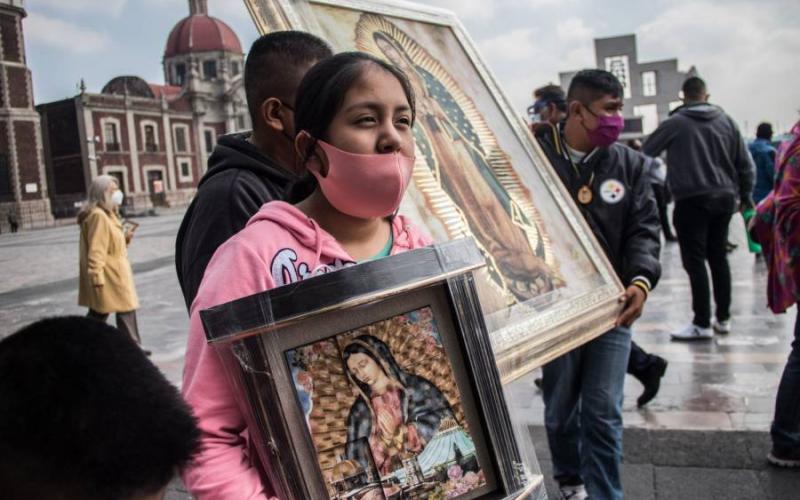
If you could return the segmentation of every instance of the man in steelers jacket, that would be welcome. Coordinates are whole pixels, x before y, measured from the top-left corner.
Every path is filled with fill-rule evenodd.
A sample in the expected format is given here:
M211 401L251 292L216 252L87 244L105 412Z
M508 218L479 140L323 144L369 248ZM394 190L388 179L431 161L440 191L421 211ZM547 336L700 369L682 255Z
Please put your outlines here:
M647 296L660 277L660 225L655 201L644 168L644 156L616 142L623 127L622 110L623 88L615 76L603 70L584 70L574 76L567 95L568 116L564 122L538 137L540 145L596 236L627 290L621 300L623 306L615 327L595 339L547 364L543 369L542 386L545 404L545 424L553 458L554 474L565 498L622 499L620 475L622 452L622 412L623 386L631 345L630 327L641 314Z

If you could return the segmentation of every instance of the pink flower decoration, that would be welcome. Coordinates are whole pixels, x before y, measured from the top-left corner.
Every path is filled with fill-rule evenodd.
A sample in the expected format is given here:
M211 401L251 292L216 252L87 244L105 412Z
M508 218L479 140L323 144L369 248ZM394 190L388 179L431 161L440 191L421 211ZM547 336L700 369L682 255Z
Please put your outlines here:
M459 479L463 476L463 472L462 468L458 465L452 465L448 470L448 476L449 478L454 480Z
M471 488L473 488L480 483L480 477L474 472L471 471L466 473L463 482Z
M313 379L306 371L302 371L297 374L297 380L299 384L303 386L303 387L307 392L311 392L313 388Z

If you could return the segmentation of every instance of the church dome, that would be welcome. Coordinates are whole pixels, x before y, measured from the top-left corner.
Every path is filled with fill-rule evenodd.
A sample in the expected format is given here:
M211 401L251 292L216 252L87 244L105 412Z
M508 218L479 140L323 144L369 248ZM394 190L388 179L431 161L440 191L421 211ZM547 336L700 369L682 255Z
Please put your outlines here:
M190 9L191 15L178 22L170 33L165 49L164 58L169 58L174 56L200 52L223 51L243 54L242 46L236 34L226 23L207 14L206 1L200 0L190 0Z
M118 76L109 81L103 88L101 92L104 94L123 95L127 95L146 98L154 98L155 94L149 84L141 78L136 76Z

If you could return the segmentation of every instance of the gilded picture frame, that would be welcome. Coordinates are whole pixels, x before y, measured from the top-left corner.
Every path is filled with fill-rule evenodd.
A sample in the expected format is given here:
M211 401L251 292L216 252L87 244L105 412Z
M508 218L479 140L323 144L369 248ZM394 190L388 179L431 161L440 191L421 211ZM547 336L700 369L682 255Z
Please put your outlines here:
M259 32L294 29L312 32L330 43L335 51L357 50L369 52L397 65L408 74L416 95L417 119L414 127L417 150L413 181L400 209L439 242L473 236L486 261L486 268L475 278L496 360L504 382L509 382L610 329L618 313L623 287L598 242L525 124L513 108L456 16L448 11L406 2L359 0L244 0Z
M513 426L475 289L473 272L486 264L472 239L461 239L350 267L237 300L200 312L208 341L217 351L246 417L255 466L280 498L381 499L419 498L488 499L541 498L545 489L528 431Z

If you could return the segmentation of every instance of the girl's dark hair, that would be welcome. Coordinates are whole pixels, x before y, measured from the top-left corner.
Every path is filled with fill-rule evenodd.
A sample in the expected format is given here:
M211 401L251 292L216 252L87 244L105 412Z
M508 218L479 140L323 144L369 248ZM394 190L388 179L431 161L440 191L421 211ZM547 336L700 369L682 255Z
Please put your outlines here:
M326 139L329 126L342 105L347 92L372 64L392 74L400 82L411 109L413 123L416 116L415 109L415 99L412 87L405 73L395 66L364 52L344 52L322 60L313 66L306 74L299 85L295 101L295 132L305 131L316 139ZM298 203L311 194L317 187L317 181L313 175L308 174L290 188L287 198L288 203ZM313 144L311 149L305 153L306 158L313 150Z

